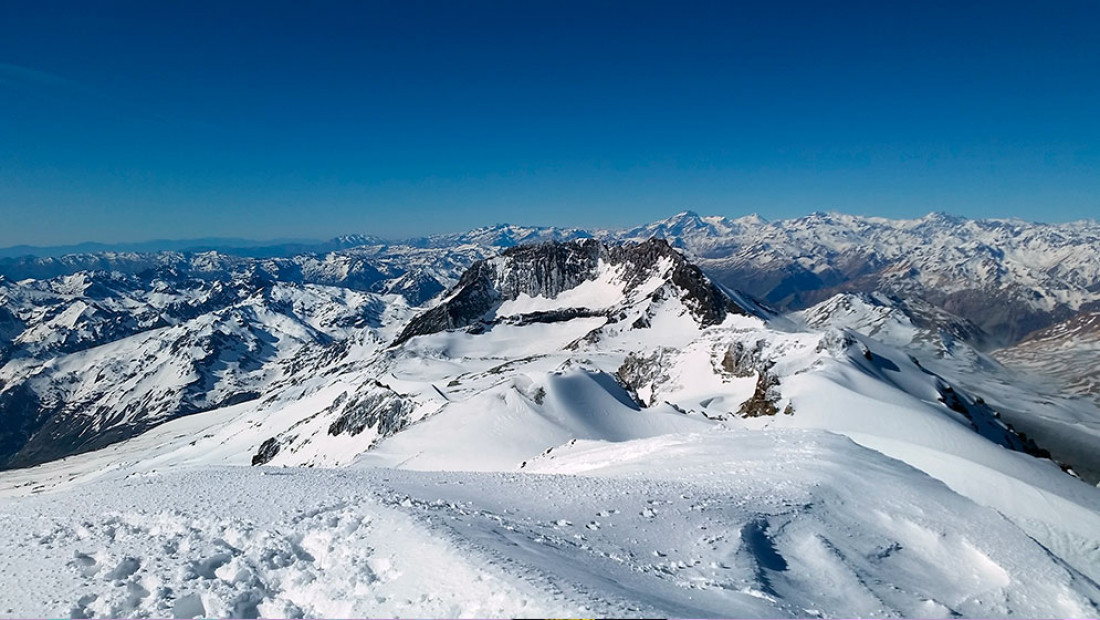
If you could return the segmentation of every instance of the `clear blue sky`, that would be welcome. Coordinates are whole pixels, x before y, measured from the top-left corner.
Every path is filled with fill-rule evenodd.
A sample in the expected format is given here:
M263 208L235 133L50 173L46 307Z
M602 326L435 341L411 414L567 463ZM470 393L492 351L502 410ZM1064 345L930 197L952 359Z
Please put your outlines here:
M212 236L322 238L349 232L401 235L449 231L498 222L593 226L638 224L685 209L732 216L753 212L775 219L823 210L905 217L941 210L973 217L1016 216L1050 222L1100 215L1100 1L1037 2L646 2L642 1L374 2L95 1L0 1L0 245Z

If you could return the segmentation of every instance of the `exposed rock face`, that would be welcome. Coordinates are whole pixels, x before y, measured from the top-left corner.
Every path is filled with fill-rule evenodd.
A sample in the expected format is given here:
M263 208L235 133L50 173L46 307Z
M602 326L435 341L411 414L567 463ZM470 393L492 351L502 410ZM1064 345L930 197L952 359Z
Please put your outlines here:
M629 353L616 373L616 378L639 404L646 407L654 405L657 401L660 385L669 379L666 373L669 349L659 349L648 355L637 353Z
M257 452L253 457L251 461L251 465L256 466L266 464L277 455L280 449L280 445L276 438L269 438L261 444Z
M937 385L940 402L953 411L964 416L976 432L1009 449L1033 455L1042 458L1052 458L1051 453L1037 445L1035 441L1001 420L999 414L986 404L984 400L956 390L950 385L942 382Z
M594 280L600 275L601 265L619 269L616 283L626 295L658 273L662 262L668 261L667 279L698 323L704 327L721 323L729 313L748 314L745 310L721 291L705 275L662 239L652 239L636 244L606 245L591 238L562 243L553 242L509 248L495 258L478 262L463 274L447 301L413 319L398 338L395 345L415 336L491 323L494 319L493 312L502 302L517 299L522 295L552 299L586 281ZM526 321L559 320L584 315L583 309L570 309L541 316L534 314L525 316Z
M747 400L742 403L737 413L744 417L774 416L779 413L778 404L781 399L779 389L779 378L766 369L759 372L756 387L753 395Z
M413 402L385 385L375 381L370 388L351 397L343 404L343 408L339 416L328 428L329 435L338 435L346 433L354 437L369 428L375 429L380 437L391 435L404 427L415 406Z
M730 344L721 362L721 369L732 376L742 378L749 377L761 372L766 368L761 356L764 342L759 340L754 347L750 348L738 341Z

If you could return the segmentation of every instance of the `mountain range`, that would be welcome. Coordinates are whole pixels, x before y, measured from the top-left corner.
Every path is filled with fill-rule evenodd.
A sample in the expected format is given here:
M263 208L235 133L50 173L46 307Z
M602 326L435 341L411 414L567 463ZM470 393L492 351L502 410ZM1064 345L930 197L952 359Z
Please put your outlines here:
M22 523L30 494L61 512L86 501L124 515L79 525L60 518L42 543L2 533L2 545L35 549L72 569L56 584L62 616L410 614L402 601L429 581L382 596L391 563L418 574L400 553L359 558L360 574L324 562L342 552L315 537L366 536L368 549L388 548L366 525L415 532L453 561L502 578L539 611L770 616L897 615L912 616L1095 615L1100 602L1100 392L1096 375L1100 301L1100 223L1049 225L1010 220L970 220L937 213L911 221L821 213L772 223L756 216L733 219L684 213L645 226L611 231L503 225L396 242L351 234L301 252L263 256L218 251L100 252L0 260L0 468L0 516ZM217 515L242 500L256 516L268 484L298 502L317 502L308 486L334 501L273 525L252 521L231 532L145 485L146 480L217 499ZM362 607L342 609L305 584L336 579ZM458 601L451 616L474 608L472 577L447 592ZM48 595L28 592L0 598L21 610ZM150 540L189 570L154 563ZM226 484L242 486L240 498L225 496ZM500 565L520 583L484 568ZM823 596L819 573L835 581Z

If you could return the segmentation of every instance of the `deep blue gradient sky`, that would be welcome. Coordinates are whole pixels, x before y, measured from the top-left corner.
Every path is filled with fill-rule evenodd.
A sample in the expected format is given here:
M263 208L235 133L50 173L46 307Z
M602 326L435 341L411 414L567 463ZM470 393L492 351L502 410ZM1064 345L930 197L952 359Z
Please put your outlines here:
M332 2L65 2L5 0L0 3L0 245L212 236L322 238L349 232L401 235L449 231L498 222L591 226L639 224L686 209L732 216L755 212L772 219L822 210L905 217L941 210L973 217L1015 216L1051 222L1100 215L1100 2L714 2Z

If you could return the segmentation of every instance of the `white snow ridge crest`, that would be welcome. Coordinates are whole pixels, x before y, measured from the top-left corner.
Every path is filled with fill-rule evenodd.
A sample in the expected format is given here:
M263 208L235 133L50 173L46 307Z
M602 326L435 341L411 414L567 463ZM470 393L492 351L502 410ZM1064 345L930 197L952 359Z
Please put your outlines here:
M161 271L156 279L118 274L8 283L0 330L12 337L3 357L3 415L27 414L0 437L10 469L0 473L0 615L72 617L867 617L1092 617L1100 614L1100 502L1093 459L1100 417L1091 401L1021 379L984 352L984 328L923 298L888 291L837 296L787 316L725 281L720 285L664 239L611 244L573 231L510 228L385 248L366 237L355 262L325 259L327 283L289 282L277 270L234 272L207 280ZM663 236L703 254L703 239L731 238L768 223L686 215L617 237ZM340 284L340 264L363 286Z

